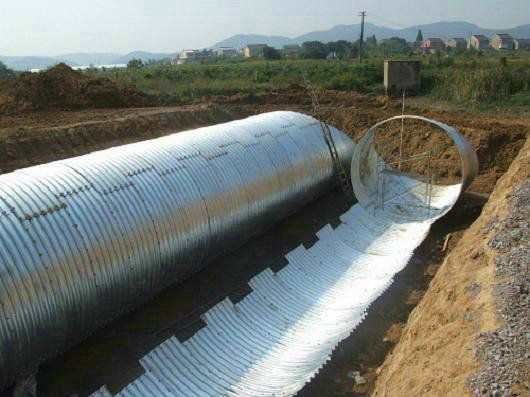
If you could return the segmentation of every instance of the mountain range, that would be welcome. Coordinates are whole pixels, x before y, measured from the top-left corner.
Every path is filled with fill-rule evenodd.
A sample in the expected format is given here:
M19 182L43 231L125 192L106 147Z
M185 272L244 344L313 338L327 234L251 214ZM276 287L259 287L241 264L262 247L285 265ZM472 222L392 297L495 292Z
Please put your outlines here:
M472 34L481 34L490 37L496 33L509 33L515 38L530 38L530 24L507 29L488 29L466 22L436 22L431 24L417 25L402 29L395 29L376 25L369 23L365 23L365 37L375 35L377 39L384 39L392 37L399 37L409 41L414 41L419 30L421 29L424 38L435 37L446 39L457 37L467 38ZM307 41L319 41L326 42L342 40L354 41L357 40L360 34L360 24L355 24L351 25L338 25L328 30L311 32L297 37L292 38L281 36L247 35L236 35L215 44L211 47L216 48L224 46L229 47L241 48L250 43L255 43L266 44L270 46L279 47L290 44L300 44Z
M508 29L488 29L466 22L436 22L431 24L417 25L402 29L394 29L369 23L365 23L365 37L375 35L378 40L393 37L400 37L410 41L415 41L417 32L421 29L424 38L435 37L446 39L453 37L468 37L472 34L482 34L489 37L496 33L509 33L515 38L530 38L530 24L523 25ZM64 54L53 57L33 56L0 56L0 60L10 68L17 70L43 69L63 61L71 66L123 64L134 58L146 61L151 59L158 60L166 58L174 58L177 53L154 53L142 51L135 51L124 55L115 53L82 53ZM320 41L325 42L341 40L355 41L360 35L360 23L351 25L338 25L324 31L315 31L293 38L282 36L270 36L250 34L239 34L216 43L209 48L227 47L242 48L251 43L257 43L266 44L273 47L279 47L290 44L300 44L306 41Z

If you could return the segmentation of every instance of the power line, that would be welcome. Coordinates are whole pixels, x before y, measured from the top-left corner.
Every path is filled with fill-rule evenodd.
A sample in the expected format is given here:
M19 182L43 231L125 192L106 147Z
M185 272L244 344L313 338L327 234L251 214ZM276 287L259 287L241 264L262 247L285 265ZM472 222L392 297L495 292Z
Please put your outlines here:
M363 62L362 61L363 51L364 29L364 23L366 15L367 14L366 11L361 11L359 14L360 17L361 15L361 28L359 46L359 63Z

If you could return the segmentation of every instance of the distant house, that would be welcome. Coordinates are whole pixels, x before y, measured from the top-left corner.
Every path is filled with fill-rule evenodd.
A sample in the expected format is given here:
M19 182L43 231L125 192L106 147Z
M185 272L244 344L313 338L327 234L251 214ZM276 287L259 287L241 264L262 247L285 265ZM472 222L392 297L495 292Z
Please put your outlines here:
M193 62L208 61L214 59L214 54L212 50L184 50L180 52L176 62L179 65L185 64Z
M514 46L515 50L530 50L530 39L515 39L514 42Z
M294 44L296 45L284 45L282 50L281 51L282 55L285 57L295 57L300 54L301 49L300 45Z
M237 57L237 51L235 48L231 47L221 47L217 49L216 54L218 58L227 59Z
M473 48L477 50L485 50L489 48L489 45L490 41L486 36L479 34L472 34L470 38L469 44L469 48Z
M263 50L268 46L265 44L248 44L243 50L243 55L247 58L258 57L263 56Z
M492 37L491 42L491 46L493 49L500 50L512 50L514 47L514 41L511 35L504 33L497 33Z
M448 48L454 49L456 50L465 49L467 46L467 41L463 38L452 38L448 40L446 44Z
M444 50L445 48L445 44L441 38L428 38L423 41L423 42L421 46L422 51L425 53L436 53Z
M195 61L198 58L199 50L184 50L180 52L177 60L177 64L179 64L179 65Z

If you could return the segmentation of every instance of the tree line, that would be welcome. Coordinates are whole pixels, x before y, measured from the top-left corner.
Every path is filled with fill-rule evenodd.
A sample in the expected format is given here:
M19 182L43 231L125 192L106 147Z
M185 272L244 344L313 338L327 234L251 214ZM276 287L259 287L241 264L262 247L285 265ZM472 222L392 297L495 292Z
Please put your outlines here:
M359 52L359 40L353 41L340 40L326 43L315 41L304 42L301 47L300 57L307 59L316 59L335 58L344 59L357 57ZM405 39L394 37L378 41L374 34L363 41L363 49L367 55L382 56L388 56L394 54L410 54L414 51L409 45Z

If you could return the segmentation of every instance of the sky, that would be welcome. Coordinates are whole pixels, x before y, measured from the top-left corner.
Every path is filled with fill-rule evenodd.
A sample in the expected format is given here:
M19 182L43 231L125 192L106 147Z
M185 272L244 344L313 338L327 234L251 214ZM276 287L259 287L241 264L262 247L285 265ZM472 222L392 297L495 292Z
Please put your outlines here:
M439 21L467 21L485 28L508 28L530 23L530 0L296 0L18 0L0 0L0 55L55 55L78 52L107 52L126 53L136 50L155 52L176 52L184 48L203 48L236 34L248 33L294 37L315 30L326 30L337 24L350 24L359 23L358 11L367 10L367 22L389 27L400 28Z

